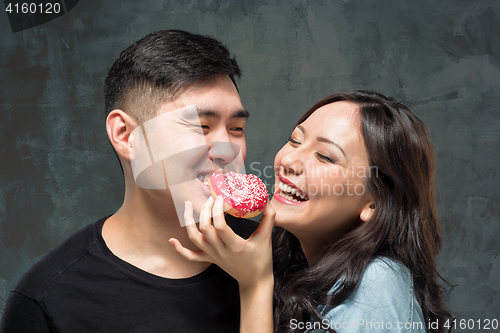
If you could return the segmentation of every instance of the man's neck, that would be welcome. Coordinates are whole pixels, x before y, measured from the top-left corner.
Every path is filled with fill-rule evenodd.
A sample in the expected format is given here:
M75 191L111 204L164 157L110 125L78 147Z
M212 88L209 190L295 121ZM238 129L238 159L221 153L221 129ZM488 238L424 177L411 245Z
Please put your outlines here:
M189 261L177 253L174 248L168 241L172 237L178 239L182 245L189 249L194 250L199 250L189 239L185 228L180 225L174 206L153 204L142 196L137 196L132 199L129 195L119 210L104 223L102 233L104 241L113 254L125 261L149 273L167 278L185 278L197 275L209 267L211 263L198 263Z

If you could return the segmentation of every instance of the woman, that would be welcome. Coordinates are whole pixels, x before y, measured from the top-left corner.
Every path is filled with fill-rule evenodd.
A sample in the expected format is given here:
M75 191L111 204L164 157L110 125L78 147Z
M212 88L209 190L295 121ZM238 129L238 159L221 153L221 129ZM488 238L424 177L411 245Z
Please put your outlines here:
M172 239L177 250L192 260L209 261L217 264L239 281L242 309L241 332L273 332L270 314L271 305L270 286L274 285L274 328L276 332L325 331L367 332L382 331L443 332L446 318L450 316L442 304L441 289L435 280L439 277L435 265L435 257L440 250L441 238L437 217L434 184L435 159L432 145L424 125L408 108L394 100L373 92L356 91L331 95L315 104L299 121L286 144L275 157L276 192L265 212L259 228L249 240L242 240L229 230L222 217L222 202L208 201L204 208L204 218L199 230L192 224L187 231L202 251L191 252ZM270 274L269 239L273 217L276 225L273 241L274 280ZM210 220L212 205L214 219Z

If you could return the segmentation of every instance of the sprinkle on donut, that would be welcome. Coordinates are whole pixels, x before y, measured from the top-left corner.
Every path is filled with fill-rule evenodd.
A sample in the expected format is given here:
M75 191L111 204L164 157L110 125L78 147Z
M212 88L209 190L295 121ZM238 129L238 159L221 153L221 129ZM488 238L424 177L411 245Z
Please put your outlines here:
M257 176L250 174L240 174L231 172L225 173L215 173L210 176L209 185L214 198L221 195L224 200L228 213L234 216L248 218L260 214L268 200L268 194L265 185Z

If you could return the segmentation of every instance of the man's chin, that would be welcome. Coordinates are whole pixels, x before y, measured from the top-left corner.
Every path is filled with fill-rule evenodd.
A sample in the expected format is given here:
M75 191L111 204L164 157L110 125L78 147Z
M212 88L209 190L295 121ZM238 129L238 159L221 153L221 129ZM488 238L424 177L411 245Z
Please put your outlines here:
M185 204L186 201L190 201L192 205L193 209L193 218L195 223L199 222L200 214L203 204L207 201L210 196L198 193L194 196L192 192L191 195L181 196L174 196L174 202L176 210L181 226L185 226L187 221L184 220Z

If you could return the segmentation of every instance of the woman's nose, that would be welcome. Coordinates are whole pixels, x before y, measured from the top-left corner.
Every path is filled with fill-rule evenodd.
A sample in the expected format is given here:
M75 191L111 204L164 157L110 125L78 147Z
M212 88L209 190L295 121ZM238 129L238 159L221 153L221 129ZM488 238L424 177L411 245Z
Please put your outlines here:
M295 150L289 152L282 156L281 163L286 172L296 174L294 175L299 175L303 173L304 171L304 166L305 164L303 159L304 157L302 153L299 149L293 149Z

